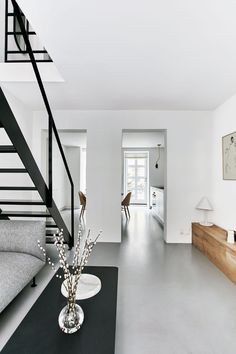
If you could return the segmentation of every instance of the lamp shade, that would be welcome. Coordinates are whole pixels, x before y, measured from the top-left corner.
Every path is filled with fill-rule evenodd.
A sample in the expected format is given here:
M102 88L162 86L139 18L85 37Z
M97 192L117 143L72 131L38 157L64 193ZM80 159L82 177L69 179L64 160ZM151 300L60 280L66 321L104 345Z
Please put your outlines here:
M198 204L197 203L196 209L203 210L213 210L212 204L210 202L207 197L203 197Z

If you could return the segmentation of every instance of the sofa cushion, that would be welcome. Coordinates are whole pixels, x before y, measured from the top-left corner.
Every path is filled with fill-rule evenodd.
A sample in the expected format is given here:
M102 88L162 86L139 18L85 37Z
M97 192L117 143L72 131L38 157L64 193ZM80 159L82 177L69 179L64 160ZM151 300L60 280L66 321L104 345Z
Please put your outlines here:
M45 247L45 221L32 221L10 220L0 220L0 251L24 253L35 256L44 261L45 260L42 252L38 246L37 241L40 240L41 245Z
M14 298L32 279L44 265L45 263L38 258L34 256L28 254L11 252L0 252L0 313Z

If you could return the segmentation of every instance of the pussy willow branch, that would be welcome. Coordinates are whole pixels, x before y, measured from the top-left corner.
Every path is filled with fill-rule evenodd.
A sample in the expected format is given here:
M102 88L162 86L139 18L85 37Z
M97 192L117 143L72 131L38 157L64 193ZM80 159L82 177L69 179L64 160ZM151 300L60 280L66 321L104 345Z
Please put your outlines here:
M60 266L63 270L64 274L64 279L67 280L68 294L72 293L68 290L72 289L72 279L69 270L69 266L67 260L66 254L64 241L63 230L62 230L57 234L55 236L55 243L59 256L59 260Z
M79 228L78 237L75 249L75 251L73 259L72 269L75 270L78 265L78 261L80 256L80 252L81 242L82 232L81 228ZM88 232L88 236L90 233L90 229Z
M74 294L76 294L76 292L79 280L80 277L85 265L87 264L88 260L89 257L96 243L102 232L101 230L100 232L94 241L91 241L91 239L88 241L90 234L90 232L89 232L85 241L85 245L83 251L82 257L81 258L80 265L77 267L75 273L74 271L75 281L73 291Z
M72 270L70 270L67 260L65 244L64 242L63 229L57 231L57 234L54 235L55 241L54 243L58 252L60 269L61 267L64 274L64 278L63 285L67 291L67 295L69 303L74 302L76 297L76 293L78 285L79 279L84 268L88 261L88 259L96 243L102 232L101 230L93 242L90 237L90 231L89 229L82 248L81 243L82 233L81 226L79 226L78 238L76 243L75 250L73 258L72 266ZM54 271L56 271L54 264L48 256L47 261L51 266ZM39 240L38 245L42 252L46 258L46 251L41 245ZM61 275L55 275L59 278L61 278Z

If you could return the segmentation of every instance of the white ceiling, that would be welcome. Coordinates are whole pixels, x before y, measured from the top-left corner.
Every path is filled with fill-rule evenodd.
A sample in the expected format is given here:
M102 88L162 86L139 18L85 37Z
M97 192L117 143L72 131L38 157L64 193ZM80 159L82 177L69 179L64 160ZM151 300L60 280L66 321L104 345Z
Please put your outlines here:
M206 110L213 109L236 92L236 0L122 0L116 1L106 0L94 1L69 0L65 1L45 0L38 1L26 0L17 0L53 59L66 83L46 85L53 108L68 109L135 109ZM8 84L8 87L24 100L35 106L40 107L40 101L32 99L32 84Z

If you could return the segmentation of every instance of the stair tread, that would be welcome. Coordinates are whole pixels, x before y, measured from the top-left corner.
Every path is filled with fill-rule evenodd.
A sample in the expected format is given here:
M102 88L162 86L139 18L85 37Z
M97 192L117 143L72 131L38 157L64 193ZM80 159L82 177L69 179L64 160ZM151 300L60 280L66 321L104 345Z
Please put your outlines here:
M49 241L46 237L46 244L53 244L56 242L53 240L49 239ZM62 242L65 244L68 244L68 242L66 241Z
M16 190L14 191L19 190L31 191L35 191L38 189L34 186L30 187L18 186L0 186L0 190Z
M54 222L52 223L47 222L46 225L46 227L51 228L57 228L58 227Z
M0 153L15 153L17 152L14 146L12 145L0 145Z
M47 212L39 211L5 211L5 210L1 212L0 216L3 215L3 216L5 215L15 217L13 216L20 217L39 217L48 217L51 215Z
M44 205L44 202L40 200L33 200L27 199L29 200L12 199L0 199L0 204L4 204L7 205L5 204L22 205Z
M0 173L27 173L27 170L23 168L0 168Z

